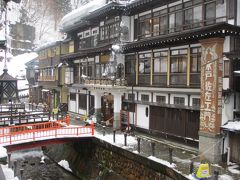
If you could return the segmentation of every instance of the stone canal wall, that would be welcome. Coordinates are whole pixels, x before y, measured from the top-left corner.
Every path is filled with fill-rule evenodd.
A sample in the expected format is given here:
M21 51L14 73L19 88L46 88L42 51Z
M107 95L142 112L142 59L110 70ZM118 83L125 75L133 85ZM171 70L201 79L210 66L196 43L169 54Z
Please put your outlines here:
M134 180L138 179L145 180L159 179L164 180L174 179L179 180L186 179L186 178L171 168L147 158L105 142L96 138L89 139L80 140L76 142L59 145L54 145L50 147L46 147L45 152L52 158L57 162L64 159L68 161L73 172L76 175L82 179L94 179L100 175L104 175L108 170L112 170L116 177L113 179L129 179Z

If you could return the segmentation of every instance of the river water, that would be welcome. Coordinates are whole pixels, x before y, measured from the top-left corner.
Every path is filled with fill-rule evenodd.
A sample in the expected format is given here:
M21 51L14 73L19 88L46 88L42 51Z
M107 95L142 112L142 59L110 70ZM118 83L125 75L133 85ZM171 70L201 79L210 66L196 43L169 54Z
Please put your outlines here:
M79 179L59 166L54 162L52 160L45 156L41 150L42 149L30 149L32 150L19 151L13 152L11 155L11 167L12 167L14 163L12 162L16 161L17 163L17 169L16 173L18 178L20 179L20 169L24 169L23 173L22 180L70 180L75 180ZM41 159L44 155L44 161L46 163L40 163Z

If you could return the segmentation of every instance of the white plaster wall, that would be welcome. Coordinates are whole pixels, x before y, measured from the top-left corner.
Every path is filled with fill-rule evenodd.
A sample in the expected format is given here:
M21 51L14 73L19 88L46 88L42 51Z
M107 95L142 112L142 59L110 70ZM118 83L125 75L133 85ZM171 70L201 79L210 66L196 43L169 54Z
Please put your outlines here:
M121 99L122 93L115 93L113 94L114 98L114 113L120 113L122 103Z
M192 106L192 99L195 98L199 98L200 100L200 95L191 95L190 98L190 106ZM186 101L186 100L185 99L185 101Z
M145 105L137 104L137 122L136 126L144 129L149 129L149 121L150 109L148 105ZM149 114L148 112L148 117L146 117L145 112L146 108L148 108Z
M129 114L130 117L129 118L130 124L133 124L135 119L135 113L131 112Z
M76 112L76 101L70 101L69 99L69 108L68 106L69 110L69 111L74 112Z
M229 89L229 78L223 78L223 90L225 90Z
M229 52L230 50L230 36L226 36L224 40L223 48L223 52Z
M222 115L222 125L226 123L228 120L232 120L233 118L234 101L234 95L232 94L229 98L225 100L225 103L224 101L224 97L222 101L223 101L222 104L223 102Z
M185 99L185 106L189 105L188 104L188 96L183 94L171 94L170 97L170 104L174 104L174 97L184 97Z
M156 102L156 96L165 96L166 98L166 102L164 103L168 104L168 94L164 93L153 93L153 102Z

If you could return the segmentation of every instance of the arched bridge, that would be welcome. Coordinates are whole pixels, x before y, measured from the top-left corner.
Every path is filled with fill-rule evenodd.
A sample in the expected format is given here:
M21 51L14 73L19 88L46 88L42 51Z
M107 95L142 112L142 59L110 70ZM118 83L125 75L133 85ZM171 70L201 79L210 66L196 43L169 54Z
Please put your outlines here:
M8 148L12 146L21 146L25 144L31 144L34 142L35 145L39 144L39 146L43 145L43 141L48 143L49 145L51 141L53 142L62 141L65 139L77 138L86 137L90 137L94 136L94 123L89 126L73 126L69 125L70 121L70 117L66 116L63 120L52 121L48 122L31 124L19 125L15 126L11 126L0 128L0 146L4 146Z

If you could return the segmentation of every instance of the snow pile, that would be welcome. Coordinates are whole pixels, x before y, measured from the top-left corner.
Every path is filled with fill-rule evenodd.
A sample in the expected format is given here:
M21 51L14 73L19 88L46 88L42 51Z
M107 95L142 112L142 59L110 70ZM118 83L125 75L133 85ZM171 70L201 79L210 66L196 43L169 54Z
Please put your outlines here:
M169 167L172 168L176 167L176 164L173 163L171 164L167 161L157 158L153 156L149 156L148 158L159 163Z
M6 148L5 148L1 146L0 147L0 158L8 157L7 156L7 152Z
M8 168L8 165L1 165L1 167L2 169L6 180L20 180L16 177L14 177L14 173L12 169Z
M26 158L27 157L40 157L44 156L43 152L40 150L32 150L34 151L20 152L12 153L11 157L12 161L20 159L22 159L22 160Z
M230 176L225 174L224 175L220 175L218 178L218 180L232 180L234 179Z
M70 169L68 161L64 160L60 160L62 161L58 162L58 164L68 171L72 172L72 170Z
M235 131L240 130L240 121L229 121L228 123L222 126L222 128L231 130Z
M96 131L95 132L95 137L96 137L107 142L111 144L118 145L119 147L123 147L124 143L124 134L116 134L115 137L116 143L113 142L113 134L105 134L105 136L103 136L103 134ZM130 147L136 145L137 143L136 137L131 136L127 136L127 146ZM126 147L125 148L126 150Z
M26 74L26 72L25 67L26 69L25 63L38 57L38 55L34 52L30 52L32 53L26 53L16 56L12 57L10 61L10 62L7 63L8 72L11 76L15 77L17 76L21 76ZM1 72L3 69L4 65L0 65L1 69L0 70ZM3 61L2 64L4 63Z
M239 169L238 171L239 165L232 165L234 166L229 166L228 169L231 173L236 174L240 174L240 173Z

